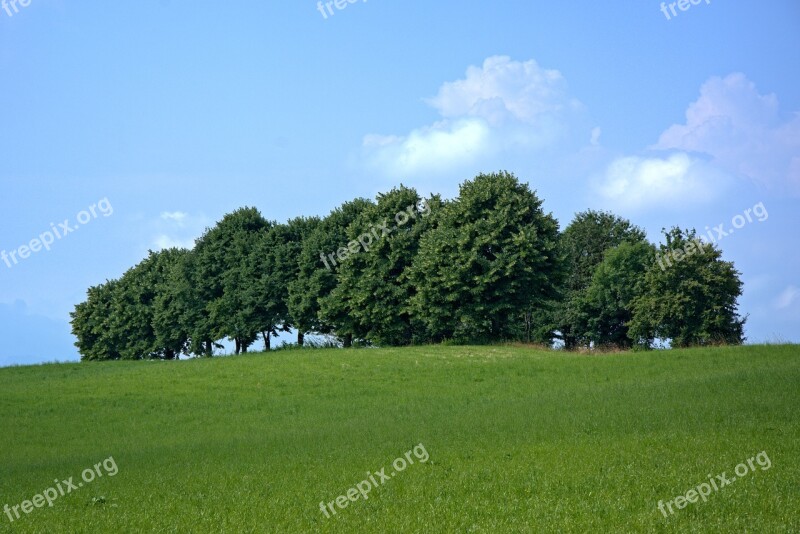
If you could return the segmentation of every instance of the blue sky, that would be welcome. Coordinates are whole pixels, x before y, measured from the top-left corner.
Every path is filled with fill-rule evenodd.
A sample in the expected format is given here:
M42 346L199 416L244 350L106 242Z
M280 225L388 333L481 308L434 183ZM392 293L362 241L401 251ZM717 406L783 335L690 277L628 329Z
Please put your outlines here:
M90 286L119 276L154 248L190 242L227 212L253 204L269 219L325 214L347 199L378 194L400 183L453 197L461 182L479 173L507 169L535 188L564 227L578 210L608 209L645 228L651 240L659 241L662 226L731 229L732 218L761 203L769 217L751 220L719 242L726 259L734 261L746 285L739 310L749 316L746 332L751 343L777 339L800 342L800 193L800 4L794 0L688 2L667 20L657 1L559 3L521 0L488 2L357 1L324 17L313 0L287 2L146 0L130 3L31 0L0 11L0 251L15 251L63 221L77 228L43 249L0 266L0 365L77 359L67 315Z

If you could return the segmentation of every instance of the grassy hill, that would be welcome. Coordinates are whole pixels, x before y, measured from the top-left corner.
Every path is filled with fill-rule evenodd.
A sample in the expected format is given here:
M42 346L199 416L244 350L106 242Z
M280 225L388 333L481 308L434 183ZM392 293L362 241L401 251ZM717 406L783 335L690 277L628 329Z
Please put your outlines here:
M592 356L572 355L514 346L292 351L180 362L126 362L49 365L0 369L0 505L14 506L60 484L64 494L15 518L0 512L0 532L449 532L717 531L800 532L800 346L754 346ZM678 510L675 498L723 473L730 480L741 461L749 472L700 500ZM360 493L342 509L335 499L371 476L377 483L364 500ZM672 501L673 515L659 512L658 501ZM397 457L409 465L400 473L392 464ZM63 482L71 477L76 488L68 491ZM761 463L745 462L763 452ZM375 474L385 468L386 481Z

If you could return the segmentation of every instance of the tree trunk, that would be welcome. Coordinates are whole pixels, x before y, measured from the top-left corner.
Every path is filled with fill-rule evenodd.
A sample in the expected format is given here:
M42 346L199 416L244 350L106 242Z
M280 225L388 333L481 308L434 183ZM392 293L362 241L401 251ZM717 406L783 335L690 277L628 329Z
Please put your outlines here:
M529 310L524 313L524 321L525 325L524 329L525 331L524 335L527 343L531 343L532 322L533 324L532 314Z
M240 339L239 337L235 337L235 353L237 356L240 352L240 345L241 347Z
M304 344L304 333L300 331L298 331L297 340L298 346L302 347Z
M262 335L264 340L265 352L269 352L271 347L270 346L270 336L268 332L262 332Z
M353 338L352 334L346 334L343 339L343 347L345 348L349 348L352 346L352 342Z

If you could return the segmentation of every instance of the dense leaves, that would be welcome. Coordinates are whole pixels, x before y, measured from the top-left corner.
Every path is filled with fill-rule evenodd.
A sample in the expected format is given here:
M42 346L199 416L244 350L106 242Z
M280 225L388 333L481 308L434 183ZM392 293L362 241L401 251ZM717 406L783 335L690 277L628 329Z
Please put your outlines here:
M634 298L632 305L631 337L640 345L649 346L654 338L670 339L672 346L679 347L714 344L738 344L744 341L743 327L746 318L739 317L737 310L737 298L742 294L742 283L732 263L721 260L721 251L713 245L698 240L695 231L674 228L664 232L666 242L659 249L659 262L654 262L645 275L641 294ZM685 251L678 256L680 260L675 259L675 251ZM673 259L669 261L663 258L670 252Z
M595 346L628 348L633 344L629 334L629 325L633 318L632 301L646 289L645 273L652 263L654 248L650 243L625 241L616 247L610 249L606 252L603 260L594 271L590 284L581 298L579 306L578 332Z
M457 201L444 206L434 228L422 237L420 250L410 274L418 289L412 300L414 312L424 326L424 340L486 341L518 338L524 330L524 313L553 297L562 272L558 249L558 224L552 216L541 211L542 202L523 184L507 173L481 175L463 184Z
M414 340L414 326L409 302L417 290L409 277L409 269L417 253L421 236L428 227L427 217L441 202L436 198L424 202L415 190L402 186L378 197L377 203L366 207L347 229L348 242L340 244L341 255L337 254L341 261L337 274L337 286L321 302L321 316L327 321L333 323L339 320L336 331L342 335L384 345L408 345Z
M347 319L347 312L338 308L329 307L325 316L320 313L321 302L328 297L336 287L339 262L336 258L338 249L349 241L347 231L350 226L366 208L373 205L371 201L363 199L356 199L345 203L319 222L303 241L299 257L297 275L289 284L287 306L294 325L301 332L315 332L325 334L335 334L338 324L340 334L344 334L342 326Z
M197 290L199 301L203 305L192 336L202 341L203 353L208 354L213 341L226 337L235 340L237 352L244 350L253 342L260 331L259 317L254 317L254 310L248 306L248 295L261 275L261 271L253 267L248 260L257 245L272 226L255 208L243 208L225 216L215 227L210 229L198 240L194 250L195 262L193 280L193 287Z
M557 337L561 339L567 349L590 345L592 340L589 334L585 313L586 293L591 283L596 270L603 261L607 251L626 242L634 243L645 242L645 232L624 219L607 212L589 210L578 214L564 231L561 244L566 263L567 275L558 300L553 306L554 310L553 328L558 331Z
M697 240L694 230L671 229L657 252L642 230L614 214L589 210L578 214L563 233L536 194L510 173L482 174L461 184L458 198L445 202L436 194L424 200L414 189L401 186L370 201L362 198L347 202L322 219L299 217L283 223L267 221L256 208L242 208L229 214L202 235L191 250L171 249L151 253L119 279L89 288L86 301L77 305L71 315L76 344L84 360L175 359L180 355L210 356L223 338L235 342L235 352L245 352L261 335L266 349L280 332L296 331L301 346L306 332L337 336L342 344L404 345L437 342L478 343L519 340L551 344L560 340L567 349L586 347L650 347L659 341L679 346L743 342L743 320L736 312L742 285L734 265L721 259L721 251Z

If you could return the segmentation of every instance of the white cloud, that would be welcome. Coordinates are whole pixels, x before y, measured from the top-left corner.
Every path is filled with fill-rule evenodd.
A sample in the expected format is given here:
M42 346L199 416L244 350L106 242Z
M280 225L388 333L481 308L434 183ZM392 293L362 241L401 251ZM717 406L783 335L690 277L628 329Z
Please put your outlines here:
M724 189L733 184L732 176L745 177L761 185L800 194L800 113L785 120L780 117L777 96L759 94L755 85L742 74L736 73L723 78L713 76L701 86L699 98L688 106L685 124L671 126L661 134L658 141L651 149L672 151L671 155L656 157L620 157L612 162L601 179L595 181L594 191L602 198L618 207L641 208L673 204L673 206L711 201ZM597 144L597 138L593 132L591 144Z
M676 153L664 158L621 157L615 160L609 165L604 174L594 185L594 192L614 207L635 210L668 204L693 204L705 202L713 198L716 191L722 187L722 180L704 162L691 158L687 153Z
M175 247L180 248L192 249L194 246L194 239L178 239L164 234L154 237L153 244L156 251Z
M599 139L602 133L602 131L600 127L594 127L591 132L590 145L594 146L598 146L599 144Z
M178 211L173 212L162 212L160 216L162 220L168 220L175 221L180 224L184 224L183 223L188 215L187 213Z
M800 114L795 113L792 117L784 120L780 117L778 99L774 94L764 95L760 94L753 83L740 73L733 73L724 78L713 77L702 85L699 98L688 107L686 114L686 124L672 126L663 132L653 149L673 149L708 154L714 163L731 172L745 176L758 183L800 194Z
M153 220L150 226L151 236L148 247L157 250L161 250L174 247L192 249L196 238L200 236L208 223L207 217L200 215L193 215L180 211L165 212L160 213L158 218Z
M365 139L365 147L379 147L373 157L373 163L379 166L396 168L403 174L412 174L428 170L445 170L459 164L468 163L491 151L491 133L487 124L478 118L471 120L462 120L455 123L438 123L433 126L413 131L405 138L373 136Z
M789 285L775 300L775 307L778 309L785 309L792 305L800 296L800 288L795 287L797 286Z
M394 176L448 171L512 149L536 149L550 145L565 133L571 114L582 109L581 104L568 96L562 75L557 70L541 69L535 61L517 62L505 56L494 56L486 59L481 67L469 66L464 79L444 83L435 97L425 100L441 114L442 120L430 125L418 128L403 136L368 135L364 137L363 146L367 166Z
M560 111L567 107L578 107L577 101L571 100L566 95L565 81L559 71L540 68L536 61L516 62L505 56L494 56L486 59L481 68L473 66L468 67L465 79L443 83L436 97L426 100L446 118L480 117L492 124L498 124L510 120L515 120L534 125L541 115Z

